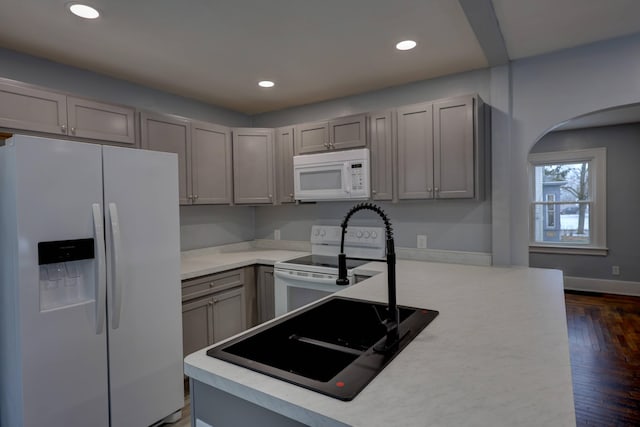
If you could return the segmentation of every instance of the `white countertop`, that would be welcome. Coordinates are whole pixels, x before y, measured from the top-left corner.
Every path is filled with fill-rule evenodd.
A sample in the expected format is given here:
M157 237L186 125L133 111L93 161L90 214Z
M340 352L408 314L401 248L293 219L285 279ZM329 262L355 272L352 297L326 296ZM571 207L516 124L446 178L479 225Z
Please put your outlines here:
M309 425L345 424L363 426L575 426L568 339L561 272L556 270L484 267L409 261L398 261L397 266L398 304L439 310L440 315L351 402L343 402L208 356L205 348L185 358L185 373L194 379ZM341 295L378 301L387 301L386 274L381 274L341 291ZM384 263L369 263L363 269L369 271L385 271Z
M181 280L188 279L255 264L272 265L277 262L304 256L309 254L309 252L275 249L258 248L248 245L237 244L239 245L230 245L224 248L209 248L186 251L181 253Z

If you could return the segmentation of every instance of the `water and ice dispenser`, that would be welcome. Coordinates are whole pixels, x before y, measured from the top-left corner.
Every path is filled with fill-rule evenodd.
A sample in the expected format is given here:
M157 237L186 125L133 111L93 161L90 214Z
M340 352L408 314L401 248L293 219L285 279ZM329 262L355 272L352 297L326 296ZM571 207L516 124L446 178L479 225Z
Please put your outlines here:
M40 310L43 311L80 303L94 299L94 280L92 276L94 255L94 239L89 237L84 239L38 242L38 262L40 269L39 274Z

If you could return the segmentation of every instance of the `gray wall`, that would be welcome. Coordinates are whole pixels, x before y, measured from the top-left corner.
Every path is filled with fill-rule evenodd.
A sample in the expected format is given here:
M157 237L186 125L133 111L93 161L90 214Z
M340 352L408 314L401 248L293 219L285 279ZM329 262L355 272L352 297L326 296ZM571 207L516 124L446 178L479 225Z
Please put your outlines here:
M142 109L174 114L190 118L207 121L229 126L246 126L251 122L248 116L198 101L171 94L96 73L9 50L0 48L0 77L7 78L85 97L103 101L127 105Z
M255 208L242 206L193 205L193 206L180 206L180 222L181 250L188 250L252 240L254 239L254 220Z
M495 230L508 229L511 236L509 243L510 263L517 265L528 265L528 223L529 209L527 169L527 156L534 144L555 125L572 118L599 110L617 106L637 103L640 98L640 34L513 62L511 66L511 136L507 160L493 167L508 168L506 179L498 184L504 186L504 191L493 191L494 204L510 205L510 215L492 223Z
M640 159L640 124L634 124L547 133L533 148L531 152L548 152L603 147L607 148L607 245L609 249L608 256L555 255L549 254L530 254L529 258L531 267L560 268L568 276L635 281L640 281L640 232L637 223L640 210L640 195L637 184L640 183L640 169L637 164ZM620 276L611 276L611 268L614 264L620 267Z
M393 227L395 244L400 247L416 247L416 234L426 234L428 248L435 249L480 252L491 252L491 217L490 204L461 200L457 201L411 201L394 204L381 202L377 204L390 216ZM346 213L356 202L325 202L321 203L292 206L258 207L256 213L256 238L273 238L273 229L280 229L282 240L296 240L309 241L311 226L315 224L330 225L340 225ZM350 221L349 225L374 226L383 226L379 217L372 212L362 211L354 215Z
M447 200L431 201L404 201L397 203L379 203L391 217L394 228L396 245L404 247L416 247L416 234L427 234L428 247L433 249L467 251L491 252L491 203L489 199L482 201ZM484 69L405 85L305 106L252 116L252 125L263 127L277 127L285 125L325 119L364 112L369 112L458 95L477 93L489 104L491 71ZM256 207L256 238L272 238L274 229L281 229L281 239L308 241L312 224L338 225L353 202L328 202L317 204L296 206ZM367 213L363 212L353 218L353 224L374 225L381 224Z

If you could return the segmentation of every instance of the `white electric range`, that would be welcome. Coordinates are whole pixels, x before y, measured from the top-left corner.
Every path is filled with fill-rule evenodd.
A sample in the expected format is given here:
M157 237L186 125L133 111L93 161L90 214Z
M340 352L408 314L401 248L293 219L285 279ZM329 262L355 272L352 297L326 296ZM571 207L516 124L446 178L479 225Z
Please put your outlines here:
M340 251L341 233L341 227L335 226L313 225L311 232L312 255L276 263L274 267L275 285L275 315L279 316L344 288L344 286L336 285L336 280L338 276L338 255ZM385 260L385 240L384 227L363 227L349 226L345 238L344 249L347 256L347 276L350 285L354 284L354 269L373 260Z

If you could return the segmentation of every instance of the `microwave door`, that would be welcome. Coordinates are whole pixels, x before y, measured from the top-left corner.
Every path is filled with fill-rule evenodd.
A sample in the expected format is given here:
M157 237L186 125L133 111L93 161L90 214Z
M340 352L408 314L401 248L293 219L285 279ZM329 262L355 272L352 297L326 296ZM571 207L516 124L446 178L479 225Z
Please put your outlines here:
M319 165L306 167L304 166L297 167L295 171L295 187L296 199L301 200L314 200L345 199L348 195L345 179L347 175L344 163L340 163Z

